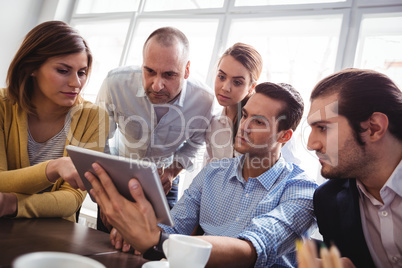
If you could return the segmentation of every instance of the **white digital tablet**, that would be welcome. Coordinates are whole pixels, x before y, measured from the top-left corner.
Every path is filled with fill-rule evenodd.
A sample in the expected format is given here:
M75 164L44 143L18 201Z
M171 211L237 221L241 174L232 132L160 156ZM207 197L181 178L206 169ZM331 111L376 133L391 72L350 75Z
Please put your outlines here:
M126 198L133 201L132 197L129 190L128 185L129 180L133 178L137 178L141 184L146 197L153 206L158 222L166 225L173 226L173 221L170 214L170 211L165 194L163 190L159 175L155 164L151 162L126 158L119 156L111 155L104 153L75 146L67 145L66 149L82 180L88 192L92 187L91 183L84 177L85 172L89 171L97 177L91 165L95 162L102 166L111 178L120 194ZM91 199L95 202L94 198L91 195Z

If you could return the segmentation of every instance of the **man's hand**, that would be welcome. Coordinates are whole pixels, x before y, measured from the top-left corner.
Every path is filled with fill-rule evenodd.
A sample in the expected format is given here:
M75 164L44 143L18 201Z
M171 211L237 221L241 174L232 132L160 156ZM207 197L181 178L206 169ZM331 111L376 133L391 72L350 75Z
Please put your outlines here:
M116 249L120 249L124 252L128 252L129 251L131 247L123 238L117 230L118 229L113 228L110 233L110 234L109 238L111 243Z
M113 227L108 221L106 217L103 213L101 209L99 207L99 215L104 226L109 232L113 229Z
M300 241L297 244L297 256L298 268L355 268L355 267L349 258L341 257L339 251L336 246L331 246L329 250L326 248L321 248L320 251L321 258L318 258L317 253L317 249L314 242L310 240L306 240L304 243Z
M183 169L182 165L181 164L177 162L173 162L168 168L158 170L162 184L165 194L167 195L170 191L172 187L172 183L173 181Z
M136 249L143 253L144 252L159 242L160 230L157 225L155 213L151 205L145 197L142 187L137 179L133 179L129 181L128 186L131 194L136 202L132 202L120 195L110 178L101 166L95 163L92 166L100 181L90 172L86 172L85 175L92 185L91 194L95 199L107 220L119 233L125 241Z

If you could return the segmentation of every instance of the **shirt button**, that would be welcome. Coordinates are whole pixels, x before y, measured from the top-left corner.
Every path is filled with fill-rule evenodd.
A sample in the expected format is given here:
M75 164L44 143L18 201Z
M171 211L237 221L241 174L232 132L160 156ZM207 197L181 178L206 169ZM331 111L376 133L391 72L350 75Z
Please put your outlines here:
M396 263L399 261L399 257L397 256L393 256L392 259L393 262Z
M249 194L247 192L246 197L249 197Z
M237 223L240 219L238 218L236 218Z
M387 211L383 211L381 212L382 216L386 217L387 215L388 217L388 212Z

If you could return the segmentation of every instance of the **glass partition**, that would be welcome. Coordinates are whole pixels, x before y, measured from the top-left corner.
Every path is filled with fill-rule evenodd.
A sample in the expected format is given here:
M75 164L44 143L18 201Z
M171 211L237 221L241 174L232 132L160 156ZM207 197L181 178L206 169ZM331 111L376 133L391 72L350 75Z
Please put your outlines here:
M223 7L224 0L154 0L150 1L146 1L144 11L158 11L177 10L198 9L215 8L219 8Z
M215 39L218 26L218 19L195 19L188 18L184 19L142 19L138 21L133 40L126 63L126 65L142 65L142 51L143 45L147 37L155 30L160 27L169 26L177 28L183 32L188 38L190 45L190 59L191 63L190 70L190 76L198 77L201 81L205 81L207 76L213 48L215 43Z
M83 1L78 1L75 13L79 14L92 13L103 13L118 12L122 12L137 11L139 6L140 0L85 0Z
M126 18L121 20L98 21L85 23L78 23L74 25L84 37L88 43L93 55L93 67L91 75L87 85L86 86L83 93L84 98L91 101L95 101L97 93L108 71L119 66L119 64L125 41L130 21Z
M400 87L402 87L402 13L392 13L387 17L383 17L373 14L364 16L361 23L360 33L355 62L355 66L360 68L371 69L384 73L390 77Z
M301 92L307 104L309 95L316 82L334 71L342 20L342 15L330 15L326 16L260 18L252 20L240 19L233 19L229 33L227 47L236 42L243 42L252 45L259 51L263 58L264 66L260 81L283 82L291 84Z
M296 5L303 4L316 4L329 3L346 2L346 0L250 0L236 0L235 2L235 6L254 6L275 5L293 5L298 4Z

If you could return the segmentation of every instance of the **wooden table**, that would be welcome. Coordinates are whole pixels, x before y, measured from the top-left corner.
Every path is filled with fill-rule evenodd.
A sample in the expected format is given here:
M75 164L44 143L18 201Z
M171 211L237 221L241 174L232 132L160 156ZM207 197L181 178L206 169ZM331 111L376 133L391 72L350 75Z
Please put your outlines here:
M30 219L16 219L0 218L0 268L11 267L12 261L17 257L23 254L40 251L53 251L73 253L89 257L98 261L108 267L128 267L133 268L140 267L148 260L130 253L124 253L113 248L110 243L108 234L66 220L54 218Z

